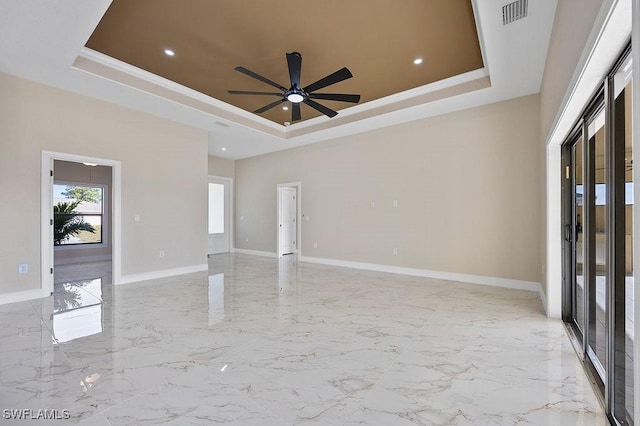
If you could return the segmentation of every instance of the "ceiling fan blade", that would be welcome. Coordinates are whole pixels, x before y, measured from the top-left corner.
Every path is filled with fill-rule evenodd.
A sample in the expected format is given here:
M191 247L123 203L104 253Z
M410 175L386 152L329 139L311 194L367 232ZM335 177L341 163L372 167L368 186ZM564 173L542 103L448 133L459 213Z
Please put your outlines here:
M357 103L360 101L360 95L350 94L345 94L323 93L311 93L308 98L318 99L331 100L344 102Z
M270 85L279 89L283 91L284 92L288 90L288 89L252 71L240 66L233 68L237 71Z
M258 114L261 113L265 112L270 109L281 104L282 103L286 101L287 100L283 98L279 100L265 106L257 110L253 111L253 112Z
M228 90L229 95L230 94L235 94L256 95L268 95L283 96L283 94L282 93L270 92L264 92L250 91L232 90Z
M301 120L302 117L301 116L300 104L298 103L292 103L292 121L297 121Z
M335 111L316 102L310 99L305 99L303 102L313 108L329 117L335 117L338 113Z
M286 54L291 85L292 88L300 88L301 69L302 63L302 58L300 53L296 52Z
M311 84L302 90L309 93L320 89L337 83L352 77L352 73L345 67Z

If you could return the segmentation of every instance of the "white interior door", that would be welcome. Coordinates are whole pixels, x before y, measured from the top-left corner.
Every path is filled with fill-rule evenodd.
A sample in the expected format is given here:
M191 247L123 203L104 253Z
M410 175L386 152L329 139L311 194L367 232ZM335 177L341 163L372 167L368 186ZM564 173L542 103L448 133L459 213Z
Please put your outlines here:
M230 199L231 191L230 189L231 183L230 179L209 177L208 186L208 244L207 253L212 254L225 253L230 251L230 231L231 227L230 223L231 213Z
M282 255L294 253L296 252L296 244L297 240L296 229L297 203L296 198L297 192L296 188L290 187L281 187L280 202L280 222L279 226L280 232L280 252Z

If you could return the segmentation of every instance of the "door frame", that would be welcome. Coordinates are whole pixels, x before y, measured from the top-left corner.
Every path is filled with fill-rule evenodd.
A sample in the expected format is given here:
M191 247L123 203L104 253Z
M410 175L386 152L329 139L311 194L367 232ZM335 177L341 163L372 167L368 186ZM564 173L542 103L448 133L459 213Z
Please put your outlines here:
M565 141L561 146L562 176L562 183L561 190L562 204L561 211L563 232L562 247L562 319L567 323L573 323L573 305L575 285L575 262L576 227L575 218L575 173L574 169L575 161L573 149L578 140L583 139L583 157L585 152L584 120L581 119L567 137ZM583 336L576 324L574 334L583 344ZM586 349L581 346L578 351L581 360ZM585 225L584 210L583 206L582 224ZM583 288L583 299L587 290ZM583 168L585 162L582 158ZM583 188L585 184L583 175Z
M296 188L296 248L294 253L301 257L302 253L301 216L302 182L291 182L289 183L285 183L277 184L277 198L276 203L277 207L276 218L276 249L277 257L281 258L283 255L280 248L281 231L280 227L281 207L281 198L282 188Z
M234 229L235 229L234 222L234 193L233 178L213 175L208 175L207 182L207 186L213 180L223 181L229 185L229 196L228 203L229 215L228 250L228 254L234 251L235 246ZM207 256L208 254L208 241L207 243ZM207 231L207 239L210 235ZM208 219L208 210L207 212L207 221ZM207 206L209 201L207 198Z
M87 162L103 166L108 166L112 168L111 209L112 226L111 230L112 258L112 278L114 286L121 282L121 162L115 160L42 150L41 175L41 288L44 294L52 294L54 287L53 271L54 265L54 253L52 225L53 215L53 183L54 179L51 173L54 169L54 160L58 160L82 163Z

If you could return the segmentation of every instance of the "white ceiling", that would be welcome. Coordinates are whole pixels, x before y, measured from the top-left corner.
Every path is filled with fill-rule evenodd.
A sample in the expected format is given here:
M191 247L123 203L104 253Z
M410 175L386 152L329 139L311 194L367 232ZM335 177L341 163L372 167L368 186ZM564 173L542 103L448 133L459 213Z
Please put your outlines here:
M240 159L401 123L539 92L556 8L557 0L529 1L529 17L506 26L502 25L501 7L509 1L485 0L472 0L485 64L485 69L375 101L340 111L341 121L328 122L329 118L320 117L287 127L278 125L267 120L122 63L89 51L84 45L110 4L110 0L0 0L0 71L149 113L207 130L209 134L209 153L223 158ZM173 100L81 70L73 64L84 58L90 58L98 63L177 93L211 108L195 108L192 103ZM425 95L486 76L490 77L490 87L418 104L402 109L380 108L401 101L421 99Z

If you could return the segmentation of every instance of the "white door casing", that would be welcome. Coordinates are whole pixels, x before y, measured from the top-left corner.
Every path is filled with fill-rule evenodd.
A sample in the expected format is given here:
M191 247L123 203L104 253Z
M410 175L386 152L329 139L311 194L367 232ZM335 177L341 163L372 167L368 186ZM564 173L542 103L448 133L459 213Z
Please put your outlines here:
M59 160L75 162L88 162L112 167L111 207L112 221L111 241L112 255L112 278L114 286L121 283L121 161L72 154L48 151L43 150L41 168L41 282L41 289L43 296L47 296L53 292L54 284L53 280L54 254L52 225L53 215L53 178L51 174L54 164L54 160Z

